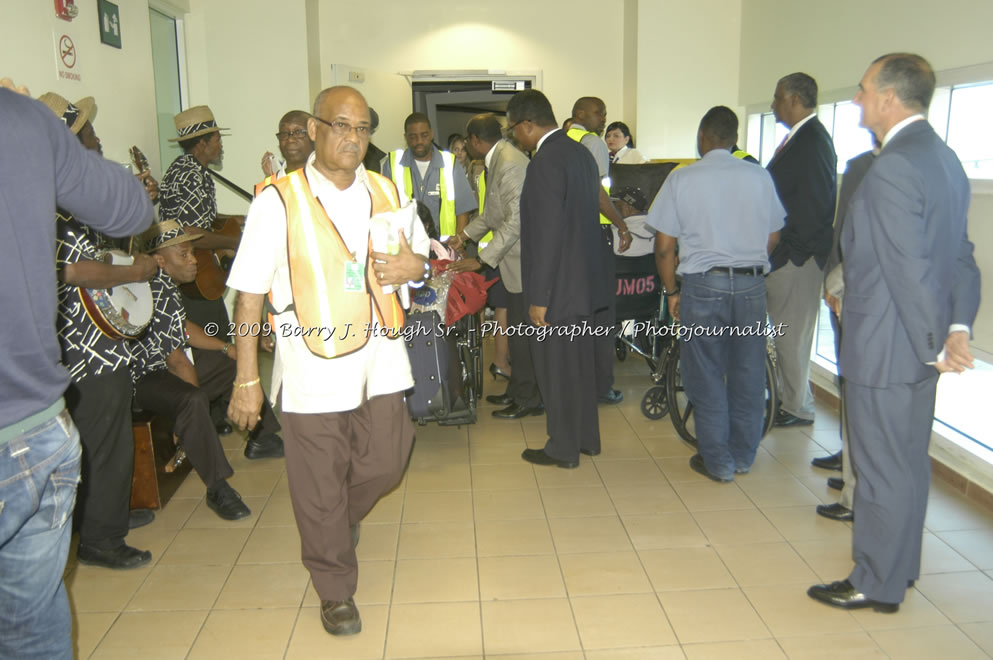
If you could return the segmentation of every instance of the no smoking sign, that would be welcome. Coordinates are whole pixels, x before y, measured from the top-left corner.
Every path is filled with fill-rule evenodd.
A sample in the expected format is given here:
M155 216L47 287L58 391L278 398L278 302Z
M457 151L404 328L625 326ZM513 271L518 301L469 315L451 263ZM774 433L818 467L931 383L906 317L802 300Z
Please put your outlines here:
M59 31L53 32L55 47L55 58L57 77L61 80L69 80L81 82L80 63L79 56L74 39L69 35Z

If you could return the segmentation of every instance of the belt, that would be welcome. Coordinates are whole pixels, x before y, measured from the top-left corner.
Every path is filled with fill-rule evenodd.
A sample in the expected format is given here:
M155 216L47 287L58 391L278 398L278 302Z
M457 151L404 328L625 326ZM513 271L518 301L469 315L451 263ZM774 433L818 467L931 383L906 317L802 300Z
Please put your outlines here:
M764 269L760 266L753 266L751 267L714 267L705 272L706 275L719 273L728 274L758 276L764 276Z

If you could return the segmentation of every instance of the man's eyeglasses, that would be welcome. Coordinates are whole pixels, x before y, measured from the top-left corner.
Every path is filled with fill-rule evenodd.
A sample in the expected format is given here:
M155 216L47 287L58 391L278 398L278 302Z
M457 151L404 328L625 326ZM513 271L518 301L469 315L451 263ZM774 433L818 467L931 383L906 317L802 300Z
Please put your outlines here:
M302 139L307 137L307 131L303 129L296 129L292 131L281 131L276 133L275 135L279 141L285 141L291 139Z
M353 126L345 122L337 120L329 121L313 115L314 119L330 127L334 135L341 136L347 135L354 130L357 137L364 139L369 139L371 132L370 126Z
M513 136L514 131L516 127L528 120L526 118L508 125L504 131L505 137L509 137Z

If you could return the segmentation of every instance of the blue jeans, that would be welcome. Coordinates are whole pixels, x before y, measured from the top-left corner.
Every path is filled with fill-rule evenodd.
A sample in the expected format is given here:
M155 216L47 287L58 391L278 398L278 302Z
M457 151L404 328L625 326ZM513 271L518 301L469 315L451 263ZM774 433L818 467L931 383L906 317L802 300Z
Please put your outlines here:
M63 579L72 528L72 516L80 473L81 449L78 433L67 411L63 412L0 447L0 658L69 659L73 657L70 608Z
M709 472L720 478L733 478L734 472L745 472L751 467L762 435L765 405L766 295L764 277L723 273L683 275L680 305L684 335L680 354L682 379L687 396L693 404L698 450Z

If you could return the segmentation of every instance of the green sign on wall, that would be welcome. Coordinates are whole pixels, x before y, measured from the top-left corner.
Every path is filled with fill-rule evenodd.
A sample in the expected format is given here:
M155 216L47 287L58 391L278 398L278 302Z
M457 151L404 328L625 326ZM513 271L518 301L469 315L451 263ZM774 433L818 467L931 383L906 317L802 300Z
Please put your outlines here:
M106 0L98 0L98 12L100 24L100 28L101 42L118 48L122 48L122 44L121 29L118 6Z

